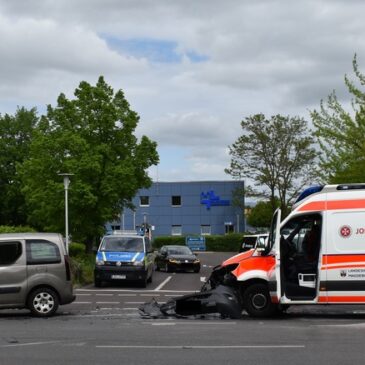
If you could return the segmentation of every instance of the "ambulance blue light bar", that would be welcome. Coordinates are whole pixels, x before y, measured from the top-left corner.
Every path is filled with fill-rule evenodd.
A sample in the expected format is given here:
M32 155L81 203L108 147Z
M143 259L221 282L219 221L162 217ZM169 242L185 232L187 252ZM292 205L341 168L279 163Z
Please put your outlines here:
M296 200L294 204L295 204L309 196L315 193L316 193L320 192L323 188L325 186L321 185L319 186L313 186L306 189L301 193L300 194Z
M365 189L365 184L342 184L337 186L337 190L358 190Z

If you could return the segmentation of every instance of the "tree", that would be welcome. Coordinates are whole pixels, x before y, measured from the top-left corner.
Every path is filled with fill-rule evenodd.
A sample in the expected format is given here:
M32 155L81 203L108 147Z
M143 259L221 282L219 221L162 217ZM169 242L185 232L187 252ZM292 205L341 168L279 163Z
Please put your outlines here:
M57 173L72 173L69 196L69 209L70 231L74 240L82 240L86 242L88 250L91 250L93 243L104 231L104 223L116 218L124 207L129 206L138 189L150 186L151 180L146 171L148 167L158 163L157 144L144 136L138 141L134 133L140 117L130 107L121 90L116 92L100 77L95 87L83 81L75 91L75 99L69 101L63 93L59 95L57 107L48 106L47 116L42 117L32 141L29 159L19 168L24 186L23 189L29 209L29 222L46 231L64 231L64 191L63 180Z
M16 166L28 158L30 143L31 143L33 131L37 124L38 120L37 113L35 108L28 110L24 108L18 108L14 116L6 114L0 117L0 148L1 152L0 157L0 225L21 225L25 224L27 219L24 196L21 191L21 184Z
M334 91L328 96L327 103L321 102L319 111L315 110L311 112L313 123L316 128L316 133L322 152L320 160L320 177L325 181L329 183L342 183L361 182L365 181L365 90L362 91L345 75L345 83L349 92L353 97L352 105L353 109L351 113L345 110L338 100ZM355 54L353 61L353 70L361 86L365 86L365 76L359 71L356 56Z
M275 200L278 196L284 216L288 212L289 206L300 190L313 179L313 163L316 157L316 150L312 147L313 139L307 126L307 122L303 118L277 115L267 120L263 114L257 114L244 119L241 123L244 134L238 138L236 142L229 147L231 158L230 168L224 170L235 178L253 180L254 186L247 185L246 191L251 191L250 195L262 196L269 199L273 212L276 207Z
M272 218L272 205L270 201L260 201L252 208L250 213L247 218L247 222L252 226L258 228L266 228L270 227ZM279 202L277 200L277 207L279 206Z

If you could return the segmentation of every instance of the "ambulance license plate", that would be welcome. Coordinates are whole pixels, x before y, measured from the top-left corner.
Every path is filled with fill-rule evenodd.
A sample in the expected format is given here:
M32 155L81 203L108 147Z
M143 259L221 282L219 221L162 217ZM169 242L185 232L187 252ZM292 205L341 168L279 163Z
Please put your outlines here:
M114 279L126 279L126 275L112 275L111 278Z

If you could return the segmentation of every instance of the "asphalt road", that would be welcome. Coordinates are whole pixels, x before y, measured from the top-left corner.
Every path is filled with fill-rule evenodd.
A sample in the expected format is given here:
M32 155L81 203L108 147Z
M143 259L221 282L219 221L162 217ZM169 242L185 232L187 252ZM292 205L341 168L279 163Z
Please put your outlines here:
M203 278L209 275L211 268L221 261L227 254L200 253L204 267L200 274L156 272L152 283L146 289L115 285L100 288L88 287L76 290L77 298L74 303L60 308L56 316L46 319L33 318L25 311L6 310L0 311L0 365L37 364L159 364L236 364L363 364L365 356L365 306L307 307L291 307L286 315L272 319L256 320L244 315L241 320L227 320L214 315L197 318L176 319L172 318L149 320L141 318L138 309L139 305L154 298L161 303L173 297L200 289Z

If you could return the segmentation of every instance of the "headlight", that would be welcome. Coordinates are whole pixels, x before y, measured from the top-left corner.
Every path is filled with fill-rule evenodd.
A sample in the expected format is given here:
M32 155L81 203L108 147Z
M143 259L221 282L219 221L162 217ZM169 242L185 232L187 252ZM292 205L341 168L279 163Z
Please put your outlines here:
M176 263L177 264L181 262L175 259L169 259L169 262L172 263Z
M135 266L140 266L140 267L144 266L144 261L134 261L133 264Z
M196 263L194 264L199 263L200 263L200 260L199 259L195 259L193 263Z
M96 264L97 266L101 266L105 264L103 260L96 260Z

